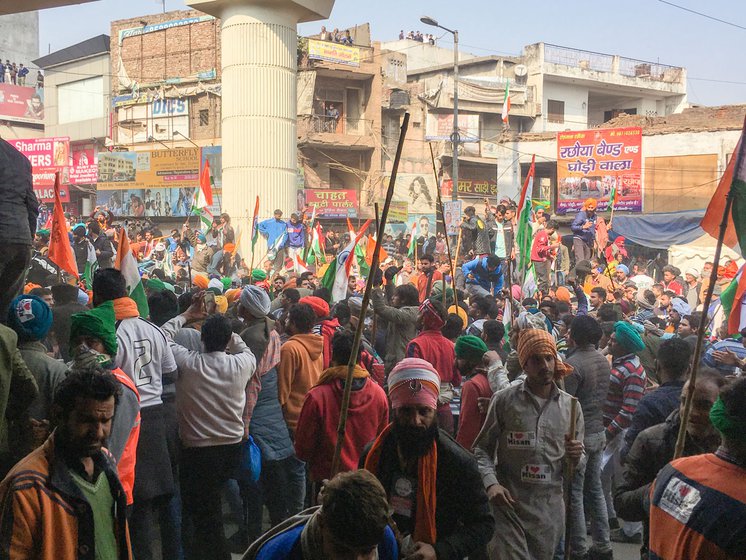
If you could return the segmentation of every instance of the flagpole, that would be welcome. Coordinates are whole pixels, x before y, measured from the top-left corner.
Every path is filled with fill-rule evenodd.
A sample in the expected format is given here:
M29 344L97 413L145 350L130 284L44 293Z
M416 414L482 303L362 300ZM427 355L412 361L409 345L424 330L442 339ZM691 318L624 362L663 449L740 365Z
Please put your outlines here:
M374 345L376 340L377 322L377 314L373 313L373 317L371 331L371 338ZM374 202L374 208L376 224L376 231L380 231L380 225L379 206L378 202ZM369 272L369 276L374 276L376 273L371 264L371 268Z
M339 470L342 447L345 439L346 424L351 395L354 369L357 362L357 357L360 346L367 308L369 304L375 275L369 273L360 312L360 318L356 330L350 355L341 406L339 422L337 432L337 438L331 468L331 476L335 475ZM405 111L401 127L397 149L391 172L388 188L382 212L371 265L371 269L375 270L379 264L379 257L382 240L396 181L397 174L402 152L411 114ZM354 250L348 258L354 258Z
M253 284L253 272L255 253L255 249L254 236L257 234L254 230L254 226L257 219L257 215L256 209L258 206L259 201L259 197L257 194L256 200L254 216L252 217L251 226L251 242L252 246L251 250L250 271L250 284ZM248 208L247 213L248 215Z
M735 195L733 184L742 163L742 150L738 149L733 176L726 200L725 207L720 225L712 268L710 276L710 280L703 305L703 311L705 315L702 322L704 326L709 322L707 317L717 279L717 271L727 228ZM690 417L699 364L702 351L705 327L698 330L694 354L692 362L692 370L689 378L687 391L685 395L684 408L677 437L674 459L681 457L683 453L686 437L686 430ZM742 142L746 133L746 118L741 138Z
M458 307L455 279L455 263L451 260L451 255L449 237L445 221L445 217L440 188L437 172L434 160L434 154L432 144L428 143L430 151L431 159L435 181L437 197L437 203L441 213L441 217L443 221L445 244L446 242L447 255L451 270L451 282L454 295L454 305ZM443 278L443 302L445 307L447 308L446 299L446 289L445 278Z

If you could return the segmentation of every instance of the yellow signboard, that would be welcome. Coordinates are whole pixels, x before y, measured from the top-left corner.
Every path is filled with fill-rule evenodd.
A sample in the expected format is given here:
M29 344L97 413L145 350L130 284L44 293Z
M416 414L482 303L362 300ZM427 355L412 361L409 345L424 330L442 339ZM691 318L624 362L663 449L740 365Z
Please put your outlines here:
M356 67L360 65L360 49L356 47L325 41L310 39L308 42L308 59L322 60Z

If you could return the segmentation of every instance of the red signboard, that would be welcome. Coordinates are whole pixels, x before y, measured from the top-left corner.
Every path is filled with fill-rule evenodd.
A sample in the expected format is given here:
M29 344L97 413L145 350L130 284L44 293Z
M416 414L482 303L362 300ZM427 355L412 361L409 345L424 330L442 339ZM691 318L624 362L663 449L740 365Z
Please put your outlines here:
M42 124L44 120L44 105L41 96L34 87L19 86L6 83L0 83L0 118L3 118L19 122L37 123Z
M325 218L342 217L348 217L352 218L357 217L358 203L357 190L352 190L305 189L306 206L312 211L313 207L317 207L317 215Z
M53 188L55 180L55 172L61 172L61 185L66 185L70 182L68 177L69 137L59 137L55 138L19 139L7 141L28 158L32 165L33 183L34 189L40 202L54 202ZM69 192L67 188L61 188L61 202L69 202Z
M73 148L71 156L69 178L70 182L76 184L97 184L98 171L96 157L96 151L92 148Z

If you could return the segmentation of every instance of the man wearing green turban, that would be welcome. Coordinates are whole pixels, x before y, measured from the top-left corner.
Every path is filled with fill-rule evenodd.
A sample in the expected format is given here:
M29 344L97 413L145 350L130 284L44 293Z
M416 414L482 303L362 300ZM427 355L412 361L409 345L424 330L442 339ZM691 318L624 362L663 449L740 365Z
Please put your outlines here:
M461 401L461 408L459 422L459 428L456 439L464 448L471 449L476 438L486 417L486 408L480 399L488 399L493 395L487 376L487 367L483 362L483 358L488 348L483 340L475 336L466 335L458 338L455 343L456 367L466 381L462 384Z
M116 321L113 301L108 301L89 311L73 314L71 318L70 335L70 345L73 356L77 355L82 344L101 355L107 356L111 362L117 353Z

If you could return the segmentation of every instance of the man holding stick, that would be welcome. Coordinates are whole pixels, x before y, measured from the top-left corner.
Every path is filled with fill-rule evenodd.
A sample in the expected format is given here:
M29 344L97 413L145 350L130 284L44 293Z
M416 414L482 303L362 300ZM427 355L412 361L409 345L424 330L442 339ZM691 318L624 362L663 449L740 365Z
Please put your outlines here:
M573 398L557 386L557 381L572 372L572 368L562 362L557 353L555 341L548 332L537 329L527 329L520 332L517 348L519 362L526 376L525 380L495 394L491 400L485 423L475 442L474 448L483 482L496 519L495 537L491 544L490 557L526 560L551 560L564 531L563 468L565 458L573 465L577 465L583 455L584 422L581 408L576 406L575 429L571 434Z

